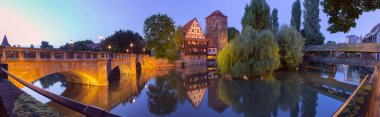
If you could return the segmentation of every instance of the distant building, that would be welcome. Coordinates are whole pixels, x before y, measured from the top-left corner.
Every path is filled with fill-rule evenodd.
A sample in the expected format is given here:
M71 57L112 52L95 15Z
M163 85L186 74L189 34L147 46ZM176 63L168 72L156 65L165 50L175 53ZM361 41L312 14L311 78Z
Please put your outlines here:
M361 37L354 35L349 35L345 37L347 38L346 39L345 43L347 44L360 43L361 43L362 39Z
M372 29L364 38L362 42L365 43L380 43L380 23L378 24L372 28Z
M371 31L363 38L362 42L365 43L380 43L380 23L377 24L377 25L373 27ZM374 53L370 55L374 56L372 57L378 60L380 60L380 53Z
M198 22L196 18L190 20L186 25L182 26L185 31L185 38L183 46L183 53L181 54L181 58L186 65L207 64L216 64L216 56L219 51L228 43L227 24L227 16L226 16L218 10L210 14L206 19L206 30L207 34L204 33Z
M2 41L1 46L11 46L8 41L6 35L4 35L4 37Z

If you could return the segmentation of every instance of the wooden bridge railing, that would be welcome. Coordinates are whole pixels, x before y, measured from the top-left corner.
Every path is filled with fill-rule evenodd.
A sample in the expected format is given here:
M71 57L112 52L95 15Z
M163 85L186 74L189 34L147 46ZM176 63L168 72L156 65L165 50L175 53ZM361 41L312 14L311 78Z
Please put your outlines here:
M83 104L72 100L52 93L42 89L27 82L10 73L6 70L2 68L1 67L1 72L5 73L11 77L12 78L29 88L42 95L54 101L71 109L78 112L90 117L118 117L118 116L107 112L107 111L101 109L93 106Z
M347 106L351 101L358 91L366 81L368 78L368 74L362 81L351 95L343 104L332 116L333 117L338 117L341 113Z
M305 46L302 51L305 52L324 52L322 51L329 52L333 51L336 52L365 52L376 53L380 53L380 44L376 43L358 43L356 44L345 44L327 45L315 45Z

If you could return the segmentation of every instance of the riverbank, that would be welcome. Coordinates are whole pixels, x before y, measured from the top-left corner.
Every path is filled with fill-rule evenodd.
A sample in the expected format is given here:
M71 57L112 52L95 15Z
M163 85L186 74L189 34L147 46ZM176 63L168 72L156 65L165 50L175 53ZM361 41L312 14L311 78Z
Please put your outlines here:
M3 117L7 116L9 117L30 116L53 116L57 117L62 116L54 109L38 101L34 98L18 88L9 81L7 80L2 79L1 81L0 79L0 103L1 101L0 110L0 116Z

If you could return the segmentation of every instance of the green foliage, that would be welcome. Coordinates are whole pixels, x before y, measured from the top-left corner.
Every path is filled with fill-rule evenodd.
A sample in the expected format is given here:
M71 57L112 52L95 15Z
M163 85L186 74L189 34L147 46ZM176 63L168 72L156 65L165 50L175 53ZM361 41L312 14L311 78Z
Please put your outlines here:
M24 94L20 95L14 104L14 109L13 107L12 112L16 115L20 117L59 117L63 116L61 115L54 109L42 103L35 99L31 96L27 94Z
M291 24L290 22L291 26L292 26L299 32L300 32L301 20L301 13L302 13L301 9L301 5L300 0L296 0L293 4L292 7L292 11Z
M240 34L239 30L238 30L234 27L228 27L228 41L231 41L233 39L239 38L238 37Z
M262 116L271 115L272 110L275 110L277 106L276 103L280 93L280 84L272 75L268 75L267 80L260 80L256 79L246 80L233 80L219 79L217 92L219 99L223 101L226 104L231 106L232 110L238 113L242 113L248 117L258 117Z
M327 41L325 45L332 46L332 45L336 45L336 42L334 41Z
M170 80L171 79L163 78L160 78L156 79L154 84L150 84L148 87L148 90L147 95L149 99L148 100L148 107L150 112L155 114L158 115L166 115L170 113L175 111L177 109L177 105L178 101L177 100L177 96L175 91L175 87L174 87L168 83L171 83Z
M271 28L271 32L272 31L274 35L276 35L279 29L278 15L278 11L275 7L275 9L273 9L271 16L271 24L270 22L271 26L270 24Z
M170 60L168 61L173 61L177 58L176 57L178 54L176 50L176 46L173 40L172 35L175 31L174 23L173 19L168 16L165 14L156 14L147 18L144 23L144 30L145 38L147 41L147 47L150 49L154 49L154 56L157 58L165 58Z
M107 51L107 50L112 52L121 53L125 53L127 49L131 53L142 53L144 46L144 39L136 32L134 32L130 30L124 31L126 30L120 30L118 31L117 31L112 35L108 37L104 40L102 41L100 47L101 45L102 50ZM107 48L111 45L111 49ZM131 48L130 44L134 44L133 45Z
M218 53L217 58L218 66L222 74L229 74L233 77L237 78L241 78L247 75L249 78L256 77L261 77L273 72L274 70L278 69L280 65L279 54L279 48L277 44L274 39L274 37L272 33L268 31L258 32L250 27L246 27L242 32L238 39L233 40L223 49Z
M358 117L365 116L367 110L369 106L370 99L373 86L370 84L365 84L363 85L362 85L356 94L349 103L339 116L353 116Z
M380 0L323 0L320 4L324 7L323 12L330 16L328 22L330 25L327 30L331 32L331 33L342 32L347 32L352 28L356 26L356 22L355 22L363 12L368 12L376 10L380 8Z
M325 39L324 38L323 34L320 31L321 26L319 24L321 20L319 18L319 0L305 0L304 5L305 8L304 13L304 23L303 21L304 28L301 32L303 36L304 37L306 38L305 43L305 45L321 45L323 44Z
M67 43L64 45L60 47L60 49L65 50L71 50L86 51L94 51L94 49L89 46L95 43L91 40L85 40L83 41L79 41L75 42L72 44Z
M45 49L53 49L53 47L54 46L50 45L48 41L42 41L41 44L40 48Z
M245 12L243 17L242 19L242 23L243 29L248 26L250 26L254 29L258 30L259 31L268 30L270 23L270 8L268 4L267 4L265 0L252 0L249 6L248 3L245 8Z
M185 40L185 30L182 30L184 29L180 26L179 25L177 29L173 34L173 40L175 47L176 50L174 50L178 52L176 53L180 52L183 48L182 47L183 43ZM178 53L177 55L179 55ZM178 56L177 57L178 59Z
M292 70L296 69L301 62L302 62L302 58L303 56L302 51L304 43L304 39L301 34L297 32L297 30L292 27L286 26L288 25L283 25L280 30L277 37L279 46L280 47L281 59L282 62L285 63L286 67Z

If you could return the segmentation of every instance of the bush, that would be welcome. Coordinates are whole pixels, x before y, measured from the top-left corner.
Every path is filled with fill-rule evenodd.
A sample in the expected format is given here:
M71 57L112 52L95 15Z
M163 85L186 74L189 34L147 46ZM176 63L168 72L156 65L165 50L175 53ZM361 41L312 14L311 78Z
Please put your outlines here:
M14 104L14 108L12 110L15 115L22 117L61 117L61 115L52 108L38 101L29 95L27 94L21 94Z
M281 56L281 62L286 64L284 66L292 70L296 69L301 62L302 62L302 58L303 54L302 55L302 50L304 43L304 39L300 33L298 33L298 31L292 27L286 26L288 25L283 25L280 30L277 36L277 41L279 45Z

